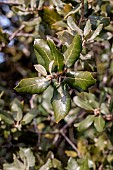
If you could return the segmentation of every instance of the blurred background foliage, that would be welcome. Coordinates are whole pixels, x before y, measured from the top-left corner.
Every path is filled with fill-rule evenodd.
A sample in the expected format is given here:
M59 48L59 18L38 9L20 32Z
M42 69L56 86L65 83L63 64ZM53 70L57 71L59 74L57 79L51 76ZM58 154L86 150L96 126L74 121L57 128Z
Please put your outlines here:
M113 0L107 0L44 0L0 0L0 169L8 170L12 169L17 170L29 170L33 169L40 170L91 170L113 170L113 83ZM50 37L60 49L63 53L66 50L76 34L78 34L82 37L83 49L80 58L74 66L74 70L90 71L97 80L95 85L91 87L88 91L79 93L71 88L70 91L72 102L71 110L67 116L57 124L55 122L51 105L49 101L51 100L53 90L50 86L43 94L34 95L17 93L13 89L22 78L39 76L33 65L37 63L37 61L33 47L34 41L37 37L46 40L46 36Z

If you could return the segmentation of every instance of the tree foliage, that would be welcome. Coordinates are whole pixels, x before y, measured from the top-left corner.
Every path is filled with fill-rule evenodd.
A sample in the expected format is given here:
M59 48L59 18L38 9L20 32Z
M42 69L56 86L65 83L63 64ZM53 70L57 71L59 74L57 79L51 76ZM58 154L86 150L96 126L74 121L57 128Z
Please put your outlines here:
M78 0L74 1L62 0L34 0L28 1L24 0L1 1L0 14L0 82L0 124L1 128L0 141L0 168L4 170L18 169L27 170L33 169L40 170L50 170L54 169L61 170L86 170L91 169L95 170L99 169L108 170L113 169L113 122L113 91L112 87L113 83L112 74L113 61L112 57L113 45L113 30L112 25L113 13L113 2L108 0L102 1L94 0Z

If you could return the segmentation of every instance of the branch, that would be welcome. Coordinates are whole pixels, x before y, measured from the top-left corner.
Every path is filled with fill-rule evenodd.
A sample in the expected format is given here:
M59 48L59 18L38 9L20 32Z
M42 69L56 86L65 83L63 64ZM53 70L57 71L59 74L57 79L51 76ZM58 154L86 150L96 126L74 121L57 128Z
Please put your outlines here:
M81 158L81 155L78 149L77 148L72 142L64 133L63 131L60 131L61 134L70 145L77 153L79 158Z
M82 5L81 10L81 17L79 23L79 27L82 21L83 21L84 15L84 0L81 0Z
M14 40L14 37L26 26L24 24L20 26L9 38L10 42L13 38Z
M14 1L6 0L8 1L3 0L5 1L0 2L0 4L13 5L21 5L23 3L15 0L15 3Z

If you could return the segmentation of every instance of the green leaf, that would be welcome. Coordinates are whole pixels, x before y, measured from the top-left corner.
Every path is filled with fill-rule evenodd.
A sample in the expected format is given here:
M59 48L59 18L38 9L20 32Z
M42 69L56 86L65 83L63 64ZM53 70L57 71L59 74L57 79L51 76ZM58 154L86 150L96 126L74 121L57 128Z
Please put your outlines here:
M89 111L93 111L93 107L87 102L89 101L86 101L80 97L79 96L75 96L74 99L74 103L78 106L84 109Z
M86 159L83 159L80 167L80 170L90 170L88 163L88 158L84 158Z
M80 170L80 167L75 159L70 157L68 161L67 167L66 170Z
M70 87L75 88L80 88L84 90L85 90L89 87L95 84L96 80L92 77L91 73L86 71L76 71L78 72L73 72L67 73L67 76L64 80Z
M51 54L54 59L55 68L56 66L58 71L58 72L62 72L64 67L64 57L62 53L57 49L53 41L53 40L48 37L47 42L51 50Z
M98 132L102 132L104 129L105 125L105 121L101 115L100 115L96 117L95 117L94 121L94 125L96 129Z
M45 68L41 65L39 64L34 65L35 69L42 75L45 76L47 76L47 72Z
M65 17L65 19L69 16L78 12L82 5L83 4L79 4L75 7L69 12L68 13Z
M51 6L49 7L44 7L43 10L39 11L39 13L43 21L49 23L52 28L52 24L53 24L58 21L62 20L62 19L55 9L53 9L55 8Z
M14 120L19 121L22 119L23 114L22 107L23 109L23 105L16 97L16 100L15 98L11 104L11 111L13 111L13 114Z
M103 114L109 114L109 112L108 108L105 103L102 103L100 107L100 112Z
M2 110L0 110L0 119L1 119L8 124L13 124L14 122L12 115L6 111Z
M69 96L68 88L66 84L61 84L60 86L56 88L57 87L54 87L53 98L52 96L51 102L53 107L55 120L56 122L57 123L67 115L70 109L71 101L70 94Z
M25 125L29 123L37 116L38 112L38 110L34 108L32 109L27 113L25 114L21 122L24 126Z
M90 115L88 116L84 119L84 120L80 122L78 127L78 131L83 131L89 128L93 122L94 120L94 115Z
M84 36L86 37L91 31L91 24L89 19L86 23L85 27L84 28Z
M94 28L98 27L100 24L103 24L104 27L108 26L110 23L110 17L105 17L93 15L90 15L89 17L90 21Z
M82 43L79 35L77 34L76 34L72 42L65 52L64 54L65 60L65 66L66 64L69 68L70 67L74 64L76 60L78 60L79 57L82 50Z
M30 169L30 167L34 167L35 165L35 158L30 148L20 148L19 154L22 161L25 160L26 160L26 165L27 163L26 167L27 165Z
M80 107L86 110L91 111L95 111L93 110L99 108L99 104L96 100L96 98L94 94L83 92L82 92L77 95L79 96L75 96L74 99L73 98L75 104Z
M43 77L33 77L35 78L30 78L22 79L19 83L14 89L18 92L25 93L30 93L34 94L43 92L50 84L51 81Z
M46 163L44 163L46 164L42 166L39 170L50 170L51 167L52 169L52 163L50 159L48 159Z
M25 167L23 163L19 160L17 159L16 155L13 155L14 162L12 163L7 163L3 164L3 170L21 170L19 169L23 170Z
M43 58L42 57L34 47L35 54L37 59L38 64L39 64L45 67L45 62Z
M72 30L77 32L78 34L82 36L83 32L76 24L71 16L70 15L67 19L67 23L68 25L71 29Z
M94 32L90 39L87 40L90 41L91 41L95 39L100 33L103 27L103 24L100 24Z
M35 49L43 59L45 66L46 70L50 69L49 68L49 64L53 59L53 57L51 55L50 49L46 42L47 41L45 41L42 39L35 39L34 43L34 47Z

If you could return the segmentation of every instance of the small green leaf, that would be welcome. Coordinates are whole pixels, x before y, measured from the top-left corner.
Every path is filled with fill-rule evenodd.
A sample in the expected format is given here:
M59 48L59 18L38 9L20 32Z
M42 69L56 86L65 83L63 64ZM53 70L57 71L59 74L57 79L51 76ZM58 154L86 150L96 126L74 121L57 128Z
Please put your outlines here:
M51 102L53 107L55 120L56 122L57 123L67 115L70 109L71 101L70 94L69 96L68 88L66 84L61 84L58 88L54 87L53 98L52 96Z
M80 170L90 170L88 162L88 158L86 157L87 158L83 159L80 167Z
M69 68L70 67L74 64L77 59L78 61L78 59L80 55L80 53L82 49L82 43L79 35L77 34L76 34L72 42L65 52L64 54L65 60L65 66L66 64Z
M49 72L51 75L54 65L54 60L50 62L49 67Z
M84 119L84 120L80 122L78 127L78 131L83 131L89 128L93 122L94 120L94 115L90 115L88 116Z
M50 69L49 68L49 63L55 58L52 58L49 46L47 45L46 41L45 41L42 39L35 39L34 43L34 47L35 49L43 59L45 66L46 70Z
M63 55L56 47L53 41L53 40L48 37L47 42L51 50L51 54L54 59L55 68L56 66L58 71L59 72L63 71L64 65L64 59Z
M22 79L19 83L14 89L18 92L25 93L33 93L31 94L39 93L43 92L50 84L51 81L43 77L33 77L35 78L30 78Z
M85 27L84 28L84 36L86 37L91 31L91 24L89 19L86 23Z
M25 125L29 123L37 116L38 112L38 110L34 108L32 109L27 113L25 114L21 122L24 126Z
M90 39L87 40L90 41L91 41L95 39L100 33L103 27L103 24L100 24L94 32Z
M50 159L48 159L46 163L44 164L46 165L40 166L42 167L38 170L50 170L51 167L52 169L52 163Z
M70 157L68 160L67 168L65 169L70 170L80 170L80 167L77 162L74 158Z
M26 162L30 170L30 167L34 167L35 165L35 158L30 148L20 148L19 154L22 161L25 160L26 160Z
M62 19L55 9L53 9L55 8L51 6L49 7L44 7L43 10L39 11L39 13L43 21L49 23L52 28L52 24L54 24L56 22L61 20Z
M14 162L12 163L4 163L3 166L3 170L20 170L21 168L21 170L25 169L25 165L18 159L17 159L16 155L13 155Z
M80 88L84 90L85 90L89 87L95 84L96 80L92 77L91 73L86 71L76 71L78 72L73 72L67 73L67 77L64 79L65 81L70 87L75 88Z
M8 124L13 124L14 122L12 115L6 111L2 110L0 110L0 119L7 123Z
M19 121L22 119L23 114L22 107L23 109L23 105L16 97L16 100L15 98L11 104L11 111L13 111L13 114L14 120Z
M45 68L41 65L39 64L34 65L35 69L42 75L45 76L47 76L47 72Z
M45 62L43 58L42 57L34 47L35 54L37 59L38 64L39 64L45 67Z
M103 114L109 114L109 112L108 108L105 103L102 103L100 107L100 112Z
M78 34L82 36L83 32L76 24L71 16L70 15L67 19L67 23L68 25L71 29L72 30L77 32Z
M93 110L99 108L99 104L96 100L96 99L95 95L91 93L82 92L77 95L79 96L75 96L74 99L73 98L75 104L80 107L86 110L91 111L95 111Z
M78 106L84 109L89 111L93 111L94 110L92 106L90 105L88 101L86 101L79 96L75 96L74 99L74 103Z
M95 117L94 121L94 125L96 129L98 132L102 132L104 129L105 125L105 121L101 115L100 115L96 117Z

